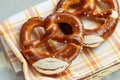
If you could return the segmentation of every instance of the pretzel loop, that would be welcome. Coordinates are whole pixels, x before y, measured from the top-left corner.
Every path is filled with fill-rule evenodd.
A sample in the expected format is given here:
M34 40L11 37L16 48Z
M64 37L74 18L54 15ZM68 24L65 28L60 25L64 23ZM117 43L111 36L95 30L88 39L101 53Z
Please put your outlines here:
M47 17L46 21L44 22L47 23L45 26L47 30L49 27L54 27L55 24L57 28L58 27L65 27L63 26L59 26L58 24L63 23L67 23L67 24L71 26L69 27L71 27L73 31L72 30L72 34L66 34L68 35L57 33L55 34L52 39L53 39L59 42L61 42L65 43L63 42L67 43L67 42L71 43L71 42L76 44L80 44L80 46L83 40L83 26L83 25L81 21L71 14L65 13L57 13L53 14ZM82 26L82 27L78 27L81 26Z
M96 4L94 0L60 0L58 4L57 3L57 7L55 11L56 12L64 12L64 11L74 14L75 16L82 17L88 16L92 14L96 7Z
M23 50L24 48L24 50L29 48L30 47L34 47L35 45L39 45L40 41L39 39L33 40L31 40L31 34L34 28L38 27L43 26L44 22L44 20L40 18L34 17L36 18L32 18L27 21L22 27L20 32L21 32L20 36L20 40L22 48ZM23 47L23 45L24 45L24 46Z

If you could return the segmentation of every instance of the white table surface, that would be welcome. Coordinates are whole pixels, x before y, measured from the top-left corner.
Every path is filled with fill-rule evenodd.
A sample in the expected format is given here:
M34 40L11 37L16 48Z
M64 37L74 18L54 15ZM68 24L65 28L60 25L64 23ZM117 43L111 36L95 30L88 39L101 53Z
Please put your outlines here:
M40 3L41 2L47 1L45 0L0 0L0 21L5 19L25 9L29 7ZM17 74L15 74L9 62L6 58L5 54L3 53L5 53L3 47L2 49L2 45L0 42L0 80L24 80L24 78L22 72ZM120 71L116 71L118 72L115 72L108 76L101 80L120 80ZM17 76L20 75L22 76Z

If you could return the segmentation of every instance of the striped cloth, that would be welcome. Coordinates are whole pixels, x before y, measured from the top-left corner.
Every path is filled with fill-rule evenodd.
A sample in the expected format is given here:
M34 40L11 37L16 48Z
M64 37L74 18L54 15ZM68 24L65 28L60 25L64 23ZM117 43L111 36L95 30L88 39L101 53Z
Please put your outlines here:
M49 77L41 75L28 65L26 61L23 57L20 52L19 41L19 34L22 24L26 22L29 18L40 16L45 18L47 15L51 14L56 6L57 2L57 0L47 0L46 2L38 4L38 5L31 7L5 20L1 22L0 23L0 33L4 39L2 41L5 48L8 56L15 71L16 72L23 70L25 77L26 80L74 80L78 78L82 78L87 76L98 71L115 64L120 62L120 26L120 22L119 22L117 27L113 34L100 46L98 48L90 49L84 49L73 62L69 68L64 72L62 73L57 77ZM96 25L92 23L87 21L86 27L92 26ZM58 46L53 44L55 43L53 41L53 43L50 43L56 47Z

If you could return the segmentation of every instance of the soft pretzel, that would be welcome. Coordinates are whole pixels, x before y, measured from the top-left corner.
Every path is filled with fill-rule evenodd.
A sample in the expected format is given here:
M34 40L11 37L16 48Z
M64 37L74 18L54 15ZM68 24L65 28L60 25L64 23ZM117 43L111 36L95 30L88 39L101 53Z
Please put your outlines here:
M50 15L44 20L40 18L33 18L27 21L22 27L20 33L20 40L21 44L22 52L23 55L30 65L31 65L39 72L46 75L50 75L57 74L65 70L71 63L76 57L79 53L80 49L82 48L83 40L83 26L81 22L80 22L78 18L68 13L55 13ZM46 42L50 39L57 41L61 43L65 43L67 45L64 48L57 52L51 53L47 53L40 51L37 49L38 47L39 46L45 42ZM58 23L66 23L70 25L73 31L73 33L68 35L63 34L65 35L59 33L59 28ZM32 40L30 36L31 34L31 33L35 27L41 27L45 30L41 33L44 35L39 36L41 37L35 40ZM78 45L79 43L79 47Z
M118 1L116 0L95 0L97 1L91 0L77 0L76 3L72 4L73 1L71 0L63 0L59 1L59 2L57 6L56 11L60 12L64 11L65 12L69 12L76 16L80 18L82 17L86 17L90 19L94 20L100 23L101 25L94 29L85 29L85 33L84 46L91 47L96 47L98 46L106 39L112 34L115 29L116 26L118 22L119 14L118 16L119 12L119 8ZM108 5L109 8L103 11L99 12L97 11L96 6L98 4L100 3L98 2L102 2ZM72 13L69 9L69 7L72 5L76 5L74 4L80 5L76 7L79 8L74 11Z
M102 2L105 4L107 4L108 8L109 9L103 9L105 10L101 12L97 12L97 11L92 13L89 17L90 19L92 16L92 19L100 23L101 23L101 25L94 29L85 29L85 35L84 46L91 47L96 47L98 46L106 39L113 33L116 27L118 22L119 17L118 13L119 15L119 8L118 1L116 0L99 0L99 1L97 0L97 3Z
M96 6L96 2L97 3L101 2L97 0L60 0L58 3L55 11L58 12L62 12L66 11L71 13L75 15L75 16L82 17L87 17L85 16L90 17L88 16L93 17L99 17L97 18L101 17L99 18L103 17L104 18L109 16L109 14L110 16L112 12L111 9L109 9L103 12L97 13L95 13Z

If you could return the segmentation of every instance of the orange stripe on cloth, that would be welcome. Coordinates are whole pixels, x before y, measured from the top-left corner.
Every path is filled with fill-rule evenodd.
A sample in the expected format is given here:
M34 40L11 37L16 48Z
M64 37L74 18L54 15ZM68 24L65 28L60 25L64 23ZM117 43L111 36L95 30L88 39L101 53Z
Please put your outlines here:
M87 67L90 72L94 70L93 69L90 64L89 62L85 57L83 51L81 54L80 52L80 56Z
M120 60L115 58L117 57L111 57L113 58L108 58L108 60L104 61L103 64L107 64L109 65L107 66L113 65L115 60L118 61L116 60ZM113 60L114 60L114 61L113 62ZM105 66L106 66L107 65L105 65Z
M13 41L12 38L12 36L8 35L11 33L7 34L6 34L3 28L1 29L0 30L1 31L4 38L6 41L6 38L12 39L10 40Z
M30 16L31 17L35 17L36 15L33 10L32 8L28 8L27 10Z
M10 59L13 59L17 57L15 55L12 51L12 53L8 55Z
M11 25L21 24L21 23L26 21L26 19L24 19L14 22L12 22ZM14 26L13 27L14 29Z
M100 57L100 60L103 61L107 60L108 59L113 57L117 57L114 53L114 51L109 51L111 52L105 52L108 53Z
M0 22L0 23L6 34L9 34L10 32L5 22L4 21Z
M33 68L32 66L29 66L29 68L31 71L34 77L38 80L43 80L40 73L38 72L34 69Z
M16 63L20 61L16 58L11 60L12 63Z
M23 12L26 18L27 21L29 18L29 17L25 9Z
M70 68L73 68L82 64L83 64L83 61L81 61L77 63L70 66Z
M95 53L93 49L88 49L91 51L91 55L93 55L94 59L95 57L96 62L99 66L100 67L104 66L103 65L96 54Z
M16 40L16 44L19 44L18 40L19 41L16 34L15 33L14 29L9 20L7 18L6 21L8 24L9 29L11 32L9 33L12 33L11 36L10 40L11 39L15 39Z
M9 58L12 63L18 62L19 61L16 56L12 51L8 52L7 53Z
M37 16L40 16L40 14L35 6L33 7Z
M0 36L2 36L3 35L1 31L0 32Z
M71 80L69 79L75 76L73 72L69 69L66 69L64 72L60 73L59 77L58 75L59 80Z
M62 75L65 79L65 80L69 80L70 78L66 72L65 71L61 73Z
M30 69L29 68L28 66L28 73L30 80L35 80L33 76L34 76ZM26 76L25 75L25 77L26 77Z
M112 40L116 47L120 46L120 40L119 42L113 34L111 37L111 41Z
M67 72L71 75L69 76L74 77L74 73L69 69L67 69Z
M83 70L87 69L88 71L87 67L87 65L86 67L83 63L83 65L81 65L77 67L72 69L73 72L83 71Z
M120 45L118 48L119 52L120 50Z
M9 54L13 52L14 51L5 49L7 54Z
M88 60L93 67L94 69L98 69L99 68L97 64L91 56L88 50L86 49L88 48L83 48L83 51L86 56L88 59Z
M114 30L115 35L120 39L120 35L119 32L115 31Z
M109 40L106 40L112 48L113 49L115 54L116 54L119 59L120 57L119 50L115 48L117 47L113 45L116 45L111 43L115 43L114 42L112 39L112 35L110 38L111 40L107 39Z

